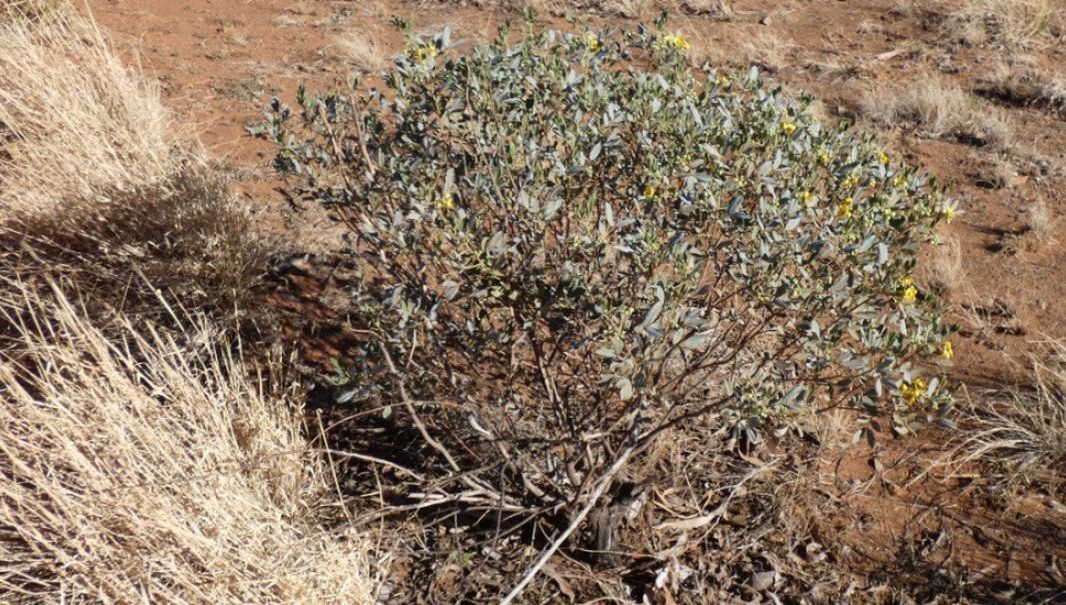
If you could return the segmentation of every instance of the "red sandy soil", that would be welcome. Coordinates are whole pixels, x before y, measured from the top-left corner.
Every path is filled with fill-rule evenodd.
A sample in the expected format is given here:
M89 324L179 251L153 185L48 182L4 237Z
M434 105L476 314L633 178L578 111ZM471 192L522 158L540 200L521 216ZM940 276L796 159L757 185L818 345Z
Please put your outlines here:
M394 14L413 18L417 30L435 30L447 24L464 39L485 39L507 15L499 11L428 2L301 0L91 0L89 4L99 23L113 34L122 49L165 88L165 100L212 156L222 159L238 181L237 188L250 202L267 208L265 225L304 246L309 232L328 232L323 217L313 209L294 213L275 190L279 184L272 173L270 145L247 136L244 126L259 119L273 94L290 100L298 84L325 88L348 77L353 65L335 40L346 31L376 31L385 36L389 52L399 51L404 41L387 23ZM956 344L956 375L974 384L997 383L1026 369L1015 361L1039 347L1035 341L1066 337L1066 239L1012 253L1013 235L1021 230L1023 210L1041 197L1056 217L1066 209L1066 119L1036 107L1005 107L1012 117L1019 148L1013 155L1021 172L996 190L983 185L1000 156L986 148L926 138L900 128L881 133L893 156L920 165L956 185L953 194L966 212L943 233L960 241L963 253L963 284L949 294L954 319L970 328ZM994 570L996 577L1048 581L1044 568L1049 557L1066 558L1066 521L1061 504L1046 496L1031 494L1003 506L988 505L973 488L981 479L938 481L928 476L915 480L924 462L943 454L942 435L888 441L875 450L862 448L825 463L824 486L834 497L819 525L847 542L870 572L891 567L900 544L926 545L928 559ZM780 8L778 1L736 0L734 18L727 21L692 15L671 23L689 34L694 44L727 47L770 35L794 45L769 74L797 94L808 90L821 100L832 117L854 114L864 91L934 75L969 88L988 66L986 57L973 48L946 49L940 32L917 10L909 14L894 13L898 0L813 0ZM987 316L983 330L973 329L966 306L1001 309ZM1044 49L1038 58L1064 68L1064 52Z

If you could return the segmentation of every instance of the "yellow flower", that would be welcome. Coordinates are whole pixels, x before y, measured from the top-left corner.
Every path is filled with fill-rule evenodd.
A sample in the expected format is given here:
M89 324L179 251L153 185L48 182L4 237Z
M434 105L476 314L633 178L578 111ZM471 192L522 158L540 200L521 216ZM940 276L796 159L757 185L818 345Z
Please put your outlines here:
M586 47L593 52L598 51L600 47L600 43L598 39L594 34L590 33L586 33L584 37L584 42Z
M851 197L847 197L844 201L840 203L837 209L837 216L841 218L850 218L852 214L852 205L853 201Z
M851 174L842 182L842 186L847 189L855 187L859 182L859 176L855 174Z
M893 177L892 182L893 187L899 188L906 184L906 178L902 175L897 175Z
M900 391L901 395L905 402L909 405L913 405L917 400L918 396L917 392L912 389L909 385L904 384L900 386Z
M928 384L921 378L916 378L913 382L900 384L900 390L901 396L908 405L914 405L925 393Z
M418 62L426 61L424 60L438 56L438 51L435 45L431 43L408 50L408 56Z
M788 121L783 121L780 126L782 131L787 135L792 135L796 131L798 127L794 122Z
M945 340L942 345L941 350L941 355L944 359L949 360L953 359L954 355L953 346L950 340Z
M644 188L643 192L643 196L647 198L654 198L656 194L656 189L652 186L649 185Z
M901 299L903 303L909 304L915 302L918 292L917 287L913 286L907 286L903 291L901 295Z
M947 222L950 223L956 218L956 213L953 207L949 206L945 206L943 211L943 215L945 216Z
M901 301L905 304L909 304L915 302L918 294L918 290L914 283L913 277L905 277L898 280L898 285Z
M809 191L804 191L799 195L799 199L805 204L809 204L813 198L813 194Z
M827 165L831 162L831 158L828 152L823 150L819 152L818 158L819 162L823 165Z
M882 150L880 153L880 162L883 164L887 164L890 162L890 158L888 154L884 151Z
M454 208L454 203L452 195L449 192L441 197L438 201L437 205L440 210L445 212L450 210Z
M656 38L652 45L652 49L656 51L660 51L672 48L683 51L688 50L690 46L687 40L682 35L666 34Z

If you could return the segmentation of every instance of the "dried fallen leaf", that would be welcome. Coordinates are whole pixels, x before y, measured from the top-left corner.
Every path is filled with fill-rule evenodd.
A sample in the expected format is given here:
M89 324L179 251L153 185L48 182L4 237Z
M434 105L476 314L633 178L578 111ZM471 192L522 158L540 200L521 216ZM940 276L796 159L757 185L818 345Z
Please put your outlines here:
M761 592L770 589L775 583L777 576L777 572L773 570L768 571L754 572L752 575L751 585L754 590Z

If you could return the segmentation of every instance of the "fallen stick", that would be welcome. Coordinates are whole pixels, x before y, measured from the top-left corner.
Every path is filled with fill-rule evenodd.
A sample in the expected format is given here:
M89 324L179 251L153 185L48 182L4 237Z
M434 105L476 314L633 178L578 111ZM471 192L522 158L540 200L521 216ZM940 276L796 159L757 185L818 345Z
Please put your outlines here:
M500 605L510 605L517 596L521 594L534 578L569 537L581 524L600 499L610 484L613 477L625 464L635 448L635 444L630 443L619 455L611 466L600 478L598 484L590 495L587 503L570 524L542 554L536 563L532 566L519 583L501 600Z

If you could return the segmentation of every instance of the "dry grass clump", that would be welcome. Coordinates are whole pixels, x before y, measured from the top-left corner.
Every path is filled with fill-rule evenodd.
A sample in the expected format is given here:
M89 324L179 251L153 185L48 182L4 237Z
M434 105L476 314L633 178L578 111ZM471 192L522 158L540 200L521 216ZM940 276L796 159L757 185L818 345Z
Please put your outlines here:
M723 18L731 18L734 14L730 0L682 0L681 2L677 2L675 10L692 14L705 15Z
M74 197L93 198L105 191L124 190L158 181L172 172L175 161L168 131L170 127L157 88L127 68L111 51L103 34L92 21L82 17L64 3L30 0L21 3L22 8L12 19L0 19L0 212L51 212L57 201ZM32 9L47 6L51 7L49 19L34 19Z
M565 4L569 4L573 8L579 8L587 10L599 10L603 12L629 18L645 18L654 17L660 12L665 10L672 14L688 14L715 17L721 19L731 18L734 14L730 0L621 0L587 1L561 0ZM551 0L539 0L542 2ZM553 0L558 3L560 0Z
M729 19L734 15L731 0L474 0L474 5L497 7L517 11L529 8L541 13L559 15L572 11L586 11L618 16L634 19L652 19L664 10L674 14L680 13L725 19Z
M336 45L341 50L345 57L359 69L365 72L372 73L382 72L392 66L391 55L386 41L379 32L363 30L350 30L345 32L337 38Z
M586 10L598 10L608 14L612 14L627 18L647 18L655 13L657 3L656 0L603 0L605 1L590 3L581 1L557 2L553 4L562 4L562 8Z
M598 1L576 0L490 0L481 4L501 6L513 10L521 10L527 8L543 13L561 15L568 11L578 10L604 13L628 18L641 19L653 16L659 4L658 0L608 0Z
M944 294L955 292L967 281L962 261L962 252L961 245L958 239L948 237L943 243L933 251L928 259L920 265L929 283L937 290Z
M55 9L63 4L65 0L5 0L0 6L0 22L9 19L17 18L18 19L36 19L47 16L53 13Z
M172 129L155 88L120 63L95 25L63 3L50 18L36 22L22 16L0 24L0 126L0 182L0 278L66 277L80 286L80 295L139 315L161 315L155 289L180 291L180 300L192 307L230 313L249 303L267 255L266 244L256 237L250 215L227 194L224 182L212 176L201 160L180 157L167 134ZM26 6L45 6L36 0Z
M974 413L975 426L960 448L962 455L958 463L965 464L976 461L991 462L1007 480L1007 484L1039 482L1048 484L1053 490L1066 486L1062 481L1066 474L1066 342L1050 342L1046 355L1032 358L1031 385L1004 393Z
M1019 237L1021 247L1031 251L1045 247L1055 242L1055 228L1058 222L1053 216L1045 200L1040 196L1022 212L1023 230Z
M0 427L0 601L7 603L371 603L364 544L350 536L326 532L321 513L333 505L323 479L327 470L306 442L292 392L266 391L263 380L249 380L245 368L205 325L187 331L159 290L179 292L188 306L219 311L248 307L267 250L253 232L252 220L204 165L176 154L157 90L119 62L94 24L63 4L46 18L22 10L0 24L0 270L6 294L0 296ZM77 288L82 305L74 305L54 284L58 280ZM165 333L143 318L165 319L179 330Z
M1066 0L967 0L945 21L945 26L950 35L968 44L982 44L988 42L1007 47L1020 47L1058 43L1066 34Z
M104 311L108 305L140 317L151 316L158 321L165 320L155 292L163 291L180 298L187 308L207 311L217 317L240 317L254 306L259 292L256 287L268 263L270 245L255 233L251 211L237 204L227 192L224 181L201 169L191 168L175 175L162 182L114 192L90 199L74 198L55 204L53 213L18 212L0 219L0 277L37 280L62 278L77 284L82 298L102 301L104 305L94 305L94 311Z
M684 27L681 32L690 41L691 47L687 54L689 60L693 65L730 66L745 68L755 65L770 72L776 72L788 65L796 46L789 41L771 32L756 30L737 34L733 32L720 39L713 38L697 27Z
M1066 73L1051 70L1041 67L1034 61L1016 61L1015 64L1000 63L990 74L979 83L978 88L981 93L1018 105L1032 105L1044 107L1050 110L1066 114Z
M1012 133L1008 117L1004 112L977 98L957 86L943 83L936 79L926 79L921 81L896 88L873 90L866 94L861 101L861 112L867 117L885 125L895 125L902 122L917 125L927 136L955 138L960 141L980 146L989 144L1008 149L1012 144Z
M210 332L165 333L124 322L120 340L107 339L58 288L45 296L12 284L0 303L0 314L17 326L18 359L0 358L0 426L0 600L6 603L347 603L371 603L364 544L330 535L314 521L330 500L321 461L311 455L291 393L269 392L223 349L205 344L214 339Z
M740 44L740 56L743 63L756 65L771 71L776 71L787 65L790 53L794 50L795 46L786 40L771 34L759 32Z

